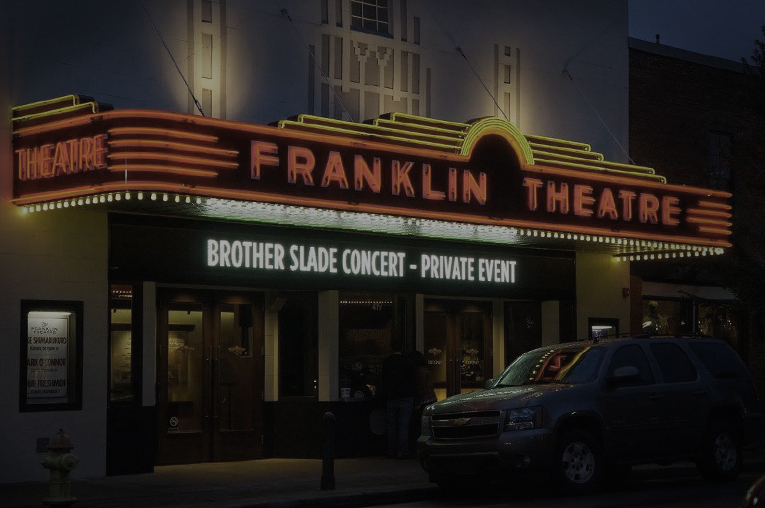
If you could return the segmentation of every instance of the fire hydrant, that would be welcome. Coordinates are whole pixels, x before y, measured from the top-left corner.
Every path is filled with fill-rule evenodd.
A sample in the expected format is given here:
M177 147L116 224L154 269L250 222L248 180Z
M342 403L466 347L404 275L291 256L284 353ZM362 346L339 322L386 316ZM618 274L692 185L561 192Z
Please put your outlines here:
M44 506L69 506L77 500L71 494L71 488L69 475L72 470L78 465L79 459L70 453L74 446L69 436L61 429L50 439L48 446L49 454L42 463L43 468L50 469L49 496L43 499Z

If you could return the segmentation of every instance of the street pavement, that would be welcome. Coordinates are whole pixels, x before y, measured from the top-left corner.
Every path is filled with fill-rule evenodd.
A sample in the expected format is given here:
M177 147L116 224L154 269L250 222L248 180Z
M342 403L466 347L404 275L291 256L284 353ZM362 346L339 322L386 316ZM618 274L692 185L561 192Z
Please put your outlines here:
M427 476L416 459L399 460L375 457L334 460L334 489L322 490L322 459L266 459L250 461L169 466L156 466L154 473L71 480L71 495L77 499L71 506L75 508L151 508L158 507L196 508L331 507L356 507L427 499L437 494L437 488L428 482ZM0 484L0 506L4 508L40 508L48 494L47 482ZM324 480L324 488L329 487L330 482Z
M334 460L334 476L326 475L322 482L323 464L320 459L265 459L252 461L168 466L158 466L153 473L71 480L71 495L76 498L73 508L259 508L328 507L347 508L399 503L438 498L438 489L432 485L416 459L400 460L376 457ZM0 505L4 508L40 508L48 494L48 482L0 484ZM765 447L758 443L746 448L744 454L745 470L765 473ZM329 488L334 477L334 490Z

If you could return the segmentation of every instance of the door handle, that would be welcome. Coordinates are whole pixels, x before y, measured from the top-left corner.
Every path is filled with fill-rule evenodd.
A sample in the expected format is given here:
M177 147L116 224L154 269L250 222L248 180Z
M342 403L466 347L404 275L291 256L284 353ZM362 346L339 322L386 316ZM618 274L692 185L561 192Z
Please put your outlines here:
M660 394L652 394L648 396L648 399L651 401L657 401L662 400L664 399L664 395Z

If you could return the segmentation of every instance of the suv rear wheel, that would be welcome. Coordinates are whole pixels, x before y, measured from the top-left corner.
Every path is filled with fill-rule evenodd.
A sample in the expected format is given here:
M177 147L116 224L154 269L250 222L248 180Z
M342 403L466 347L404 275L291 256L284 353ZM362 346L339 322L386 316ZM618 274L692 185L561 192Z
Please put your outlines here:
M740 474L742 463L742 449L740 433L736 425L730 421L723 420L712 422L706 432L702 445L702 457L698 465L699 471L706 480L733 480Z
M566 493L579 494L587 493L596 489L599 485L603 466L603 459L599 443L586 431L577 429L566 431L559 438L556 456L555 471L559 487Z

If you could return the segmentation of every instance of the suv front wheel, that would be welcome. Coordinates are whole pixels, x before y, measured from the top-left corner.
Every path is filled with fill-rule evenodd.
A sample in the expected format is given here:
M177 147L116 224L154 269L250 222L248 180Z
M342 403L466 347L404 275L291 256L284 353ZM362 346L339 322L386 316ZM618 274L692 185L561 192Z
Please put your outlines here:
M559 438L555 460L555 472L560 489L565 493L582 494L591 492L598 487L603 467L603 459L600 444L586 431L577 429L564 432Z
M733 422L722 420L711 423L704 436L702 447L702 457L697 467L704 478L710 480L733 480L739 476L742 465L742 448L739 429Z

